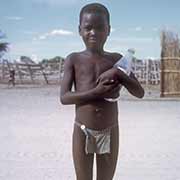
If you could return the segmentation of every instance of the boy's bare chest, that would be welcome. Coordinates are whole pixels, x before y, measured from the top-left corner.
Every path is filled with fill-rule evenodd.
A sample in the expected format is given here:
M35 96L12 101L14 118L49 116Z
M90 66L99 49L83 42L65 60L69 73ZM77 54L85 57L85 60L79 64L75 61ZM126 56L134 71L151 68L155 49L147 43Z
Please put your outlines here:
M82 60L77 63L76 62L75 69L75 73L77 77L77 79L82 80L93 80L97 79L98 76L109 69L113 67L114 63L113 61L105 58L101 59L87 59Z

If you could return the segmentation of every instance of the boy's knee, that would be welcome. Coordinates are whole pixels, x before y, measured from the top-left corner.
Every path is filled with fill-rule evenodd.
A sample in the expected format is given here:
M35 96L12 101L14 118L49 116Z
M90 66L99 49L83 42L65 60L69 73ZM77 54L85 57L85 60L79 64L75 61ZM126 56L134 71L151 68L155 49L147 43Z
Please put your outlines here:
M76 180L93 180L92 174L79 174L78 176L77 174ZM84 173L84 172L83 171L83 173Z
M97 177L97 179L95 180L113 180L113 178L105 176L106 175L104 175Z

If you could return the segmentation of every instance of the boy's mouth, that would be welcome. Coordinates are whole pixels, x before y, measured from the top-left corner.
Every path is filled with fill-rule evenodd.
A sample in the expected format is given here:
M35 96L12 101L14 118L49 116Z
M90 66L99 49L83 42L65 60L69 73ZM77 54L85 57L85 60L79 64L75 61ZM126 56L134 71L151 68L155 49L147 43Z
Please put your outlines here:
M95 38L89 38L89 41L92 42L97 42L97 39Z

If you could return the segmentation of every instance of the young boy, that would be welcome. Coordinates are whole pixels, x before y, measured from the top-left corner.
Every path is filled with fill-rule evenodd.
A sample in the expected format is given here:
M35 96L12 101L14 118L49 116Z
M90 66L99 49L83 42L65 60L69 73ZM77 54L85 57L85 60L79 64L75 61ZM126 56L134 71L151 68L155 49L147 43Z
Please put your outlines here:
M142 98L145 92L133 74L129 76L119 69L112 66L123 56L117 53L106 52L103 47L110 32L110 23L108 10L103 5L96 3L92 4L89 4L82 8L80 14L79 29L79 33L83 40L86 48L84 51L70 54L65 60L64 75L61 86L61 100L62 104L76 104L76 113L73 136L73 157L77 180L92 180L94 154L96 154L97 172L97 180L112 180L115 171L118 154L119 144L118 113L118 109L117 102L108 102L103 98L112 98L118 96L119 84L125 85L129 92L138 97ZM74 83L75 91L71 90Z
M14 88L15 84L15 71L16 70L12 69L10 70L9 71L9 77L8 86L12 85Z

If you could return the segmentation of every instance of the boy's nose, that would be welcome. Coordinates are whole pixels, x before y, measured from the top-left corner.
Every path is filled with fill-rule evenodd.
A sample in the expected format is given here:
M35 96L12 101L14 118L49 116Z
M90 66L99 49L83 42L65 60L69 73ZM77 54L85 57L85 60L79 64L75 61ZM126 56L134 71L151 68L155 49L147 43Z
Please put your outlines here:
M95 35L96 33L97 32L93 29L90 31L91 35Z

